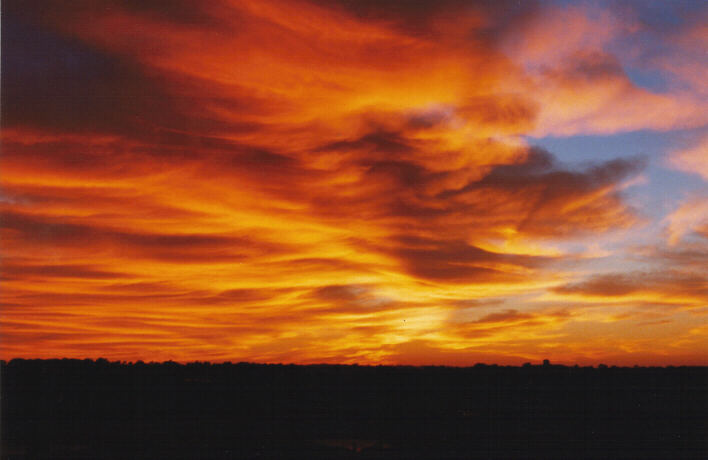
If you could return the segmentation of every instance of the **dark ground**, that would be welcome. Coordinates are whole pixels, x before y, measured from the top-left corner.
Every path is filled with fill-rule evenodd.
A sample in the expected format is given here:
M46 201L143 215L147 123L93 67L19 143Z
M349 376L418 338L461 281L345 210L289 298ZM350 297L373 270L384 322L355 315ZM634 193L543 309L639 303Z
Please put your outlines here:
M668 458L708 458L708 367L630 368L584 368L549 365L512 367L478 365L470 368L422 367L313 366L197 363L124 364L98 360L13 360L2 365L2 459L104 459L359 458Z

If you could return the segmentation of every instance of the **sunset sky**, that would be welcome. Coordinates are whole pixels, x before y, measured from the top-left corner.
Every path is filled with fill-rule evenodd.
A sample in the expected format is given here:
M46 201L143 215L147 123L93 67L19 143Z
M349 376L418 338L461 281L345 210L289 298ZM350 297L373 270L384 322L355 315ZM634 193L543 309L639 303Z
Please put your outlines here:
M0 358L107 358L112 360L471 365L477 362L515 364L545 360L568 364L708 365L708 5L701 1L570 1L182 0L26 1L2 2L2 84Z

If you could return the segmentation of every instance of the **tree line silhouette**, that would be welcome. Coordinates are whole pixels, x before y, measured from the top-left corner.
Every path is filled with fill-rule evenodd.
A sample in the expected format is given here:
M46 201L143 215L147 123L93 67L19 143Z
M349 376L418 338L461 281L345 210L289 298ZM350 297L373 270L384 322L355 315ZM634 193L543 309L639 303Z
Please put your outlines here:
M290 365L239 363L133 363L70 359L38 360L16 359L0 363L2 382L2 459L57 458L220 458L708 458L708 367L570 367L550 364L515 366L482 365L464 368L435 366Z

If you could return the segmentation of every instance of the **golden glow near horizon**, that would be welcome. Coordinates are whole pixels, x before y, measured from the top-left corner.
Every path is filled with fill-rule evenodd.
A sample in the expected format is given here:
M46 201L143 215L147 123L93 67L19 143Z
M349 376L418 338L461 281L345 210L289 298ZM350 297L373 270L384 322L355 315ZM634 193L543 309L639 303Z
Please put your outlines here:
M627 7L483 2L325 2L315 1L107 2L35 2L3 6L3 111L0 202L2 231L0 357L105 357L110 359L427 364L519 363L547 358L564 363L708 364L708 153L706 143L705 28L706 9L668 11L680 18L679 25L660 22L660 12ZM645 152L639 131L660 140L661 151ZM589 149L587 138L609 146L607 151Z

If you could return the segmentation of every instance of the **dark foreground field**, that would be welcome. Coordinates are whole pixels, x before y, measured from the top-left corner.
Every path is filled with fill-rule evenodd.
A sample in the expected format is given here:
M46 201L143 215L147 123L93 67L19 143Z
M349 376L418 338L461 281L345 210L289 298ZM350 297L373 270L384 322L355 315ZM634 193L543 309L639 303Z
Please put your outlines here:
M177 459L290 458L708 458L708 367L648 368L574 368L550 365L517 367L479 366L468 368L426 367L300 366L240 364L122 364L99 360L15 360L2 364L2 459L56 458Z

